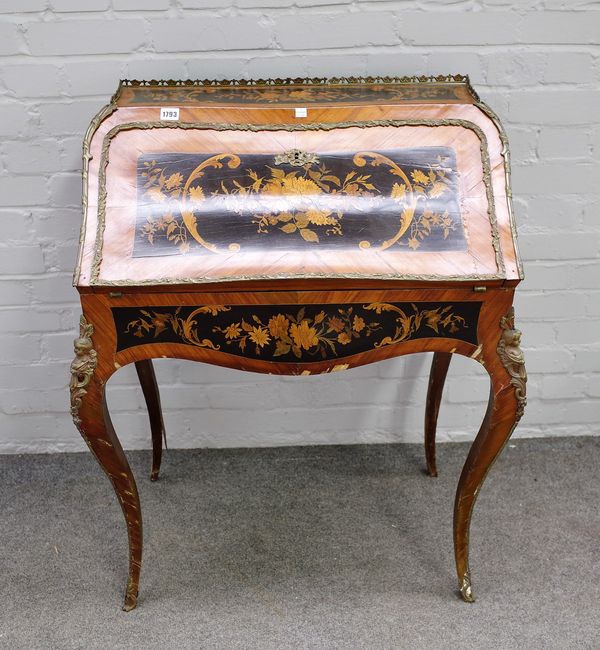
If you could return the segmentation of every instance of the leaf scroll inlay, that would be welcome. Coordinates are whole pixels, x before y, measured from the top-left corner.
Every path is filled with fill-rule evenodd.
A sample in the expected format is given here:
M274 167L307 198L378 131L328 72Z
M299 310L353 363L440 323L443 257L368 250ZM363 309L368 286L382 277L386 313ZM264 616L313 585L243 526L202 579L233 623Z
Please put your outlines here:
M418 338L452 338L477 344L477 322L481 302L435 303L393 303L377 302L368 304L278 305L243 306L239 305L209 305L197 307L134 307L112 308L118 335L118 351L146 343L180 343L242 356L273 361L309 362L346 356L380 348Z
M457 179L453 151L445 146L383 152L371 151L337 154L319 154L294 150L275 155L219 153L202 158L194 154L161 154L141 157L138 166L138 221L134 256L197 252L235 252L247 247L266 245L282 248L313 247L376 248L384 250L394 246L409 252L419 250L463 250L466 245L457 197Z

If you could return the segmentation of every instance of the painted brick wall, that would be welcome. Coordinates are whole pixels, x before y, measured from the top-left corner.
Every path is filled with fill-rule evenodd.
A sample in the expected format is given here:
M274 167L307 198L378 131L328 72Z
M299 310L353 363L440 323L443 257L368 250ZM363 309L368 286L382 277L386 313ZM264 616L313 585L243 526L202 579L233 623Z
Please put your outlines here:
M343 0L0 0L0 452L79 450L84 447L68 416L67 378L79 312L76 293L70 285L80 221L80 146L88 122L113 91L119 78L176 78L468 73L479 93L504 119L511 141L515 202L527 278L519 289L516 307L527 355L529 404L517 436L600 434L600 3L596 0L449 0L443 1ZM231 446L338 442L419 441L429 359L422 355L384 362L332 376L281 379L177 361L157 363L171 446ZM483 415L489 383L480 365L458 357L452 366L440 424L442 440L472 438ZM148 447L149 435L141 395L131 368L122 369L109 384L109 399L118 431L128 448Z

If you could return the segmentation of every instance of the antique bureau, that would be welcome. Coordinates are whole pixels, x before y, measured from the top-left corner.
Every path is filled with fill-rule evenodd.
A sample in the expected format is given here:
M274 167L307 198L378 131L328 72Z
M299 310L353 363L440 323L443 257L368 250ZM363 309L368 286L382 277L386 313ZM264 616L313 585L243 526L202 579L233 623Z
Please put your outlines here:
M76 426L113 485L125 517L129 544L129 569L124 610L136 607L142 555L142 517L135 480L109 418L104 395L106 381L120 367L134 362L149 410L153 447L152 479L158 477L164 427L151 359L166 357L193 360L262 373L305 375L337 371L413 352L434 352L425 413L425 452L428 472L435 476L435 430L443 386L452 354L462 354L484 365L491 378L489 406L460 476L454 510L454 546L460 594L466 602L473 599L468 559L471 510L484 478L524 411L526 374L512 307L514 289L522 277L512 213L507 139L497 118L479 99L465 76L437 77L258 80L254 81L123 81L111 101L92 121L84 140L83 197L84 217L74 283L81 296L82 314L71 372L71 411Z

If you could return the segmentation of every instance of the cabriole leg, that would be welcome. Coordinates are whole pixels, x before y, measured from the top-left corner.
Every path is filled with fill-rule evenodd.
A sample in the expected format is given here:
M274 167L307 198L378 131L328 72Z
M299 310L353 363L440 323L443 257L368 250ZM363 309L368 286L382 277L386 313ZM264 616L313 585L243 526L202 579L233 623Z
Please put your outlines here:
M523 353L520 348L520 332L514 328L514 313L512 307L508 314L500 320L501 334L496 348L483 346L483 360L491 379L490 396L486 413L480 429L470 450L461 474L456 494L454 513L454 537L455 555L460 594L465 601L474 602L469 564L469 531L473 507L487 473L509 438L522 415L526 402L525 394L526 378Z
M71 413L75 424L103 470L111 481L124 515L127 527L129 547L129 572L123 609L128 611L136 607L138 593L142 554L142 523L139 497L133 475L120 443L114 431L106 405L104 386L109 374L100 370L101 362L92 346L93 327L82 315L80 323L80 338L75 340L75 358L71 365Z
M434 352L430 373L426 403L424 434L425 451L427 470L428 474L433 477L437 476L436 457L436 433L438 416L444 385L452 355L451 353L441 352Z
M135 366L148 410L151 429L152 441L152 459L151 480L154 481L158 479L161 464L162 452L162 441L165 440L165 449L166 447L166 436L161 407L159 392L153 365L151 360L144 360L135 362Z

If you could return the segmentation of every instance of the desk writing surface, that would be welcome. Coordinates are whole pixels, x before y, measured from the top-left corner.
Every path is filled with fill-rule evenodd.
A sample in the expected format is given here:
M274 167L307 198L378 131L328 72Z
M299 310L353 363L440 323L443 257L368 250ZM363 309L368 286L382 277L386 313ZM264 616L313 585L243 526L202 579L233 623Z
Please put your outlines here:
M199 284L250 279L355 278L389 280L504 280L518 277L519 271L507 195L504 150L495 125L476 105L463 84L414 85L381 84L376 91L362 85L222 87L122 87L111 112L91 136L86 223L84 228L78 284L99 286L164 283ZM179 111L178 120L160 120L165 103ZM307 116L297 118L294 104L303 99Z

